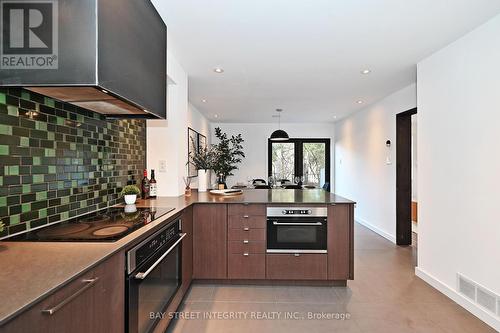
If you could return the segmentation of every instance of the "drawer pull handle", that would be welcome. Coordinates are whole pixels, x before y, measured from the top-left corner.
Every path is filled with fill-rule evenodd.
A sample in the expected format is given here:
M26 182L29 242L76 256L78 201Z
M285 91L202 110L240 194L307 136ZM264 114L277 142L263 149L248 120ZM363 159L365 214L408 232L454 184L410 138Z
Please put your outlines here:
M244 215L243 218L248 219L249 217L249 215Z
M247 240L243 240L244 245L245 244L248 244L250 242Z
M243 253L243 256L249 256L249 253Z
M244 227L243 230L245 231L249 231L249 227Z
M55 306L49 309L43 310L41 312L46 315L52 315L79 296L81 294L93 286L98 281L98 277L94 277L96 278L88 279L83 279L82 281L85 285L77 291L67 298Z

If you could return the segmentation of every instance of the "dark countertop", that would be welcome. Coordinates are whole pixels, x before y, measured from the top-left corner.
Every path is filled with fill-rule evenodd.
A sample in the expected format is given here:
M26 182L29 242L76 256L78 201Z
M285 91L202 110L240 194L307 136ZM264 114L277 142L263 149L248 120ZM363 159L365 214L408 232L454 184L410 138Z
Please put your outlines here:
M279 204L354 204L354 202L322 190L244 190L244 194L231 197L214 196L206 192L193 192L191 196L163 197L151 200L139 200L136 206L155 207L172 207L176 209L114 243L68 242L0 242L0 317L0 326L7 321L65 285L76 277L84 273L117 252L125 250L151 234L162 226L164 222L179 214L187 207L196 203L256 203Z

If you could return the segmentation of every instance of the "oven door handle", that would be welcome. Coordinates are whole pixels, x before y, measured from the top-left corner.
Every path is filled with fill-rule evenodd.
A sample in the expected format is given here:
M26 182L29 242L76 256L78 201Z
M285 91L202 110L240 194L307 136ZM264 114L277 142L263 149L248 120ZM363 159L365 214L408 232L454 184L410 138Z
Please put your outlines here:
M155 269L162 260L177 246L187 234L186 233L182 233L181 235L180 233L180 238L159 258L155 263L144 272L140 272L135 275L135 279L138 279L143 280L148 276L151 271Z
M273 225L280 226L320 226L324 224L321 222L307 223L303 223L281 222L273 221Z

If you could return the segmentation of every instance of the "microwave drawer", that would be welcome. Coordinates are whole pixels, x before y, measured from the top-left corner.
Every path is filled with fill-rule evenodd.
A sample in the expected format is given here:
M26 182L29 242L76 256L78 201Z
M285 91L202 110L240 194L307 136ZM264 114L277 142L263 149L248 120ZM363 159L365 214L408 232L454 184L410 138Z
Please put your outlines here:
M266 279L285 280L327 280L327 254L266 254Z

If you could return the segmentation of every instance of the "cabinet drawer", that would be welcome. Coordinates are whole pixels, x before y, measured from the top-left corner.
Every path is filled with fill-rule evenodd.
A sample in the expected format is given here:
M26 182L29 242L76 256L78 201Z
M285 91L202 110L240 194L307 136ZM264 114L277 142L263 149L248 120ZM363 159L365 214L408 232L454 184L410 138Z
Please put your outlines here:
M253 228L266 228L266 217L264 216L256 216L244 215L242 216L229 216L229 228L232 228L237 229L246 227Z
M235 241L228 241L228 250L229 254L241 254L245 253L256 254L265 254L266 246L265 241L260 241L240 240Z
M327 254L298 254L298 256L294 254L268 254L266 257L266 273L268 279L289 280L327 280Z
M61 332L82 333L122 333L125 329L124 307L125 281L123 273L125 254L119 253L93 269L76 278L16 317L0 328L0 332L39 333L57 333ZM51 313L46 312L51 309Z
M238 229L228 229L228 240L252 240L265 241L266 239L266 229L252 229L248 228L248 230L243 229L245 228L242 228Z
M228 277L234 279L265 279L266 275L265 273L266 263L265 265L266 256L263 254L250 254L246 255L240 254L230 254L228 257Z
M266 216L266 205L262 204L229 204L228 207L228 215L235 216L245 216L243 215L253 216L257 215L258 216Z

